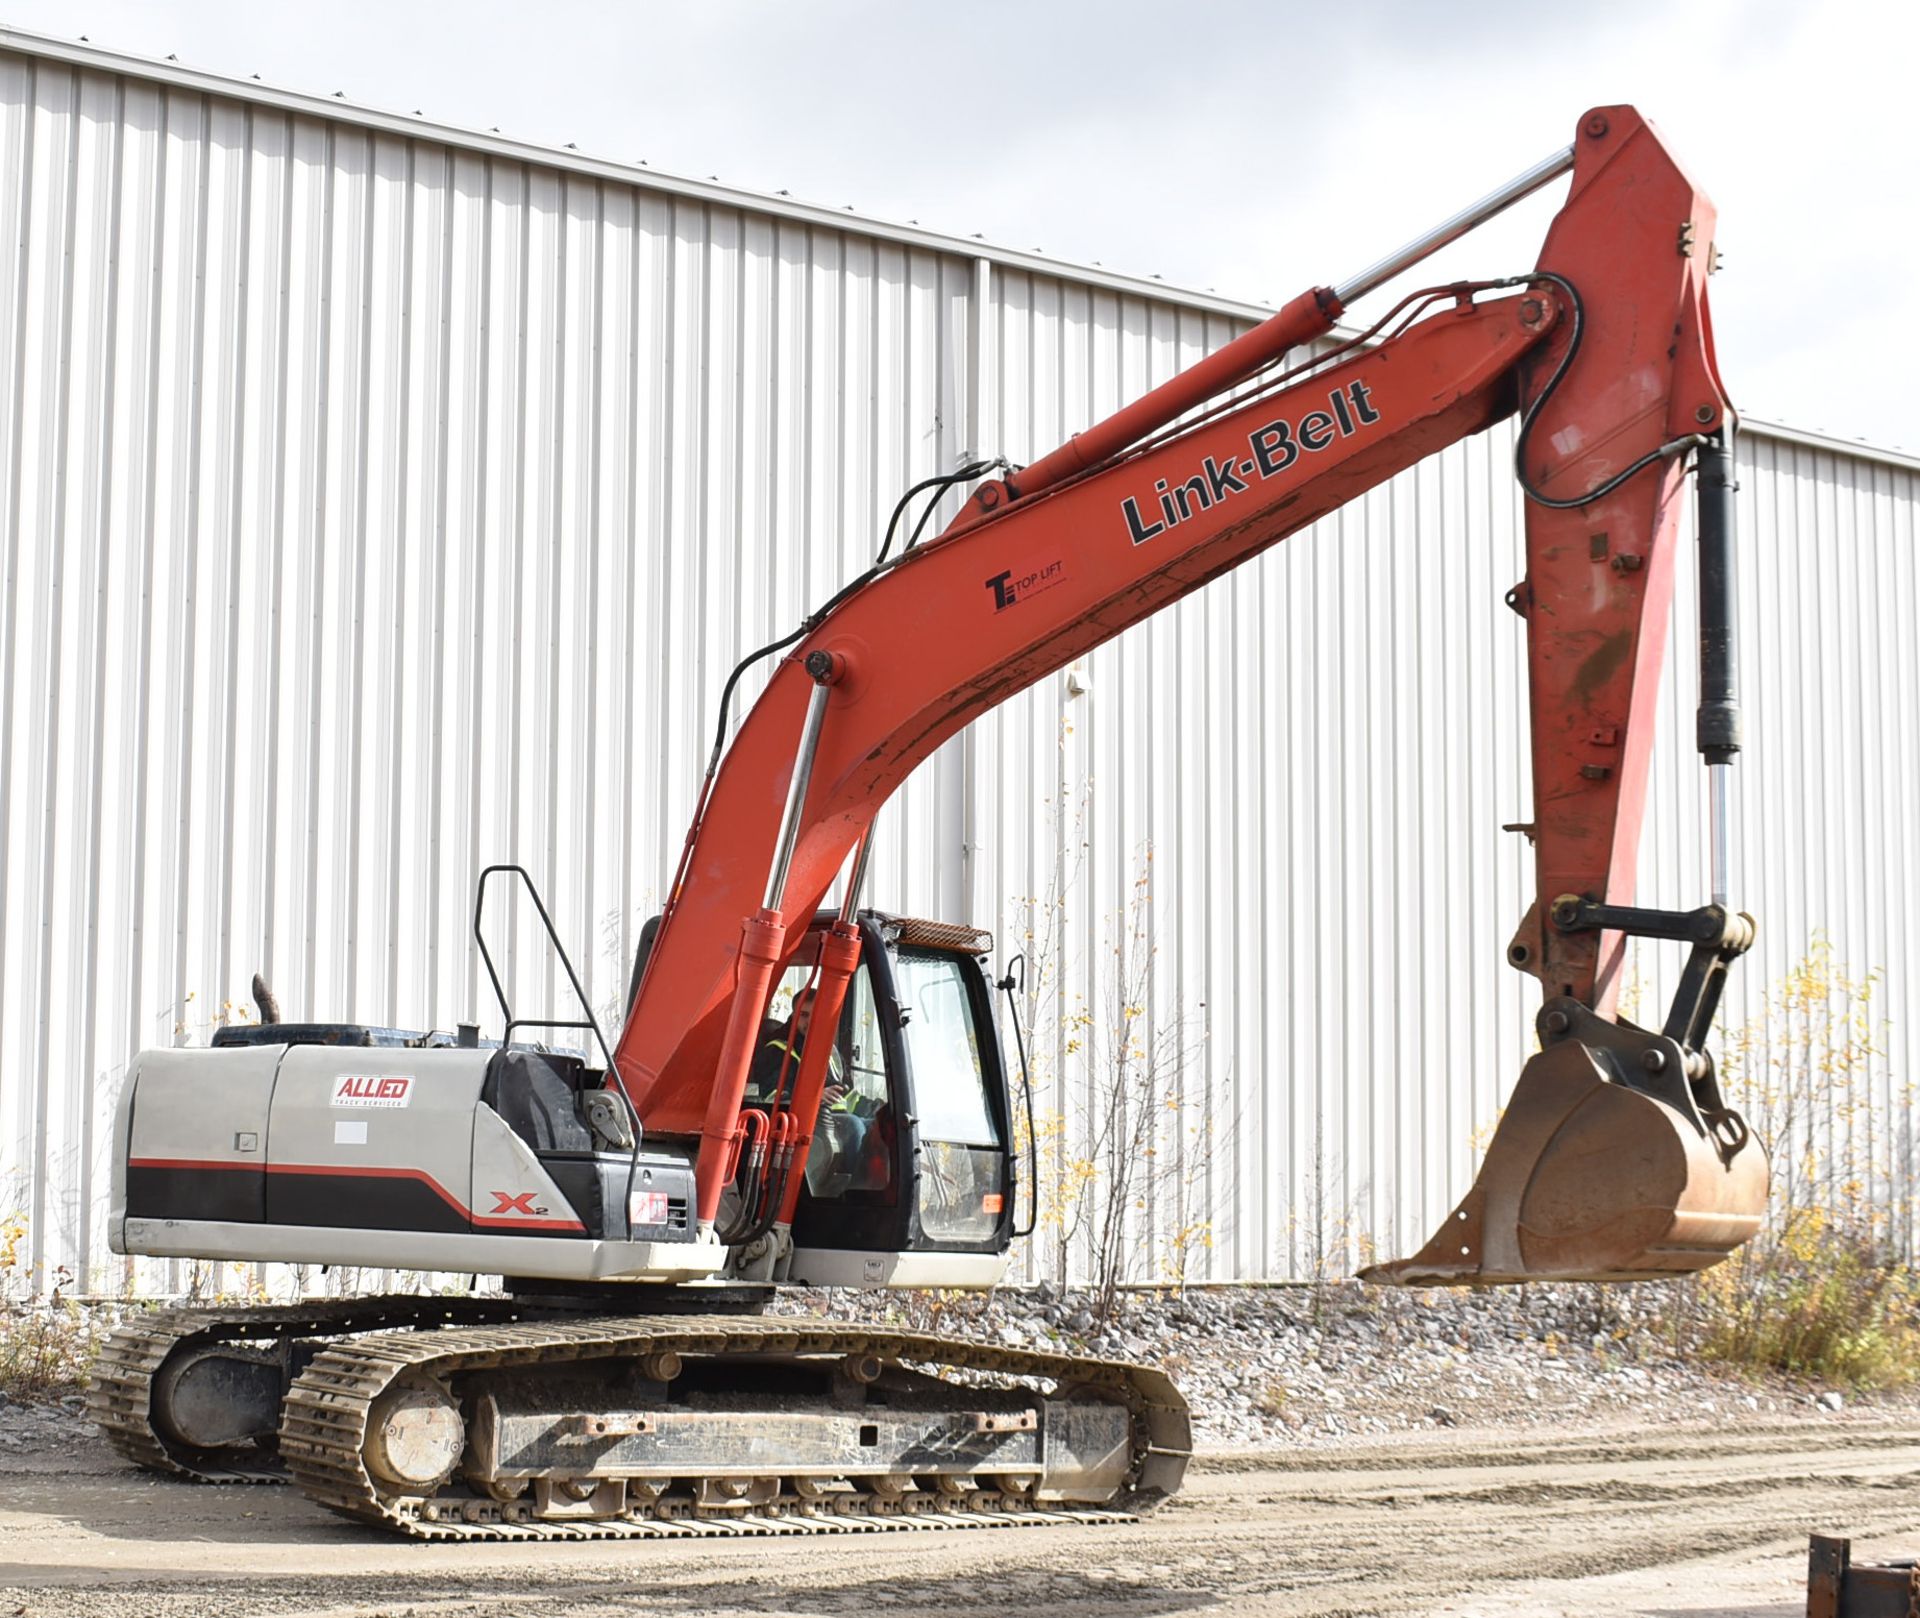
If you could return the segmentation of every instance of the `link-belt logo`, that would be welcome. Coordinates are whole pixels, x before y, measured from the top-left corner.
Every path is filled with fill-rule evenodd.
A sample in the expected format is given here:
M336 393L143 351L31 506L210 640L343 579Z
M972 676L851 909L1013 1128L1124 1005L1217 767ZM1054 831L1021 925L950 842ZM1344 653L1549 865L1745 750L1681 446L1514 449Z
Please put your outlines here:
M1157 520L1148 521L1135 496L1122 501L1122 509L1133 544L1140 544L1252 487L1252 480L1269 478L1291 468L1303 450L1315 454L1381 420L1365 382L1357 380L1328 394L1329 410L1311 410L1294 422L1282 416L1253 431L1248 438L1249 457L1220 463L1212 455L1205 458L1199 473L1171 488L1166 478L1156 481Z
M412 1076L376 1075L342 1075L335 1080L332 1093L332 1105L338 1107L404 1108L410 1104L413 1081Z

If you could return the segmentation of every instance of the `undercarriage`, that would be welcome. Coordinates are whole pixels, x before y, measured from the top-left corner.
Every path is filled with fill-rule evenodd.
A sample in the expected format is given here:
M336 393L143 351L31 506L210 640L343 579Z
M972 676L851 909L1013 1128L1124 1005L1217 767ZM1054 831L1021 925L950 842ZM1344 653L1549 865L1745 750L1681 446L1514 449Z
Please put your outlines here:
M208 1482L289 1482L337 1513L416 1538L630 1537L1114 1521L1150 1509L1178 1488L1190 1451L1187 1406L1164 1373L1120 1362L979 1344L894 1328L747 1314L584 1315L505 1300L403 1297L248 1309L162 1311L122 1326L103 1351L92 1397L93 1414L121 1454L148 1469Z

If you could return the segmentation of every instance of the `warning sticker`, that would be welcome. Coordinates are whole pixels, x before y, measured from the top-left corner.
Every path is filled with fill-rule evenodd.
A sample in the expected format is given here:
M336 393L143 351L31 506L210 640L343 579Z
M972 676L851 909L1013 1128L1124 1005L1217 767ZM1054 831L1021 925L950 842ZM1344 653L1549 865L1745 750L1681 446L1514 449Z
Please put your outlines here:
M657 1191L635 1191L629 1195L629 1224L633 1226L665 1226L670 1218L669 1199L666 1193Z

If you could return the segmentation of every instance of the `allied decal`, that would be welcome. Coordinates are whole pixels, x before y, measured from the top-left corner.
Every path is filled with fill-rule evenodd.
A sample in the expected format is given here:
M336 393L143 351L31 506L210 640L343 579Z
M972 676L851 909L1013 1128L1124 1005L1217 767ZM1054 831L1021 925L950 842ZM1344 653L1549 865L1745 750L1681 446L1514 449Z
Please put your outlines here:
M510 1214L537 1217L546 1215L549 1211L546 1206L534 1204L535 1192L510 1193L496 1190L490 1193L494 1199L494 1205L489 1211L489 1217Z
M1152 513L1143 511L1138 497L1128 496L1120 506L1133 545L1142 544L1293 466L1303 451L1316 454L1382 420L1365 381L1356 380L1328 394L1328 409L1308 411L1296 420L1279 417L1248 434L1248 456L1220 461L1210 455L1203 459L1200 470L1183 482L1171 485L1165 478L1155 481Z
M414 1079L409 1075L342 1075L333 1082L332 1105L337 1107L402 1108L409 1106Z

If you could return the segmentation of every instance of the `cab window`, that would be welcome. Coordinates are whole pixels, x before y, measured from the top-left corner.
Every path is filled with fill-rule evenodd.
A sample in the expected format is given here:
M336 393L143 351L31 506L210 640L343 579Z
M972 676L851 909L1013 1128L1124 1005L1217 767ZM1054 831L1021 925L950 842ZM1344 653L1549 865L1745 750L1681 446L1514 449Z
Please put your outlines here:
M922 1139L965 1145L998 1147L1001 1135L989 1104L968 984L958 961L948 955L923 955L902 951L894 963L898 996L907 1015L902 1032L914 1083L914 1109Z
M894 975L903 1017L902 1033L912 1080L912 1093L920 1146L915 1206L924 1237L937 1242L982 1242L990 1239L1002 1220L1006 1166L1000 1128L989 1100L968 981L961 963L951 955L902 952L894 960Z

